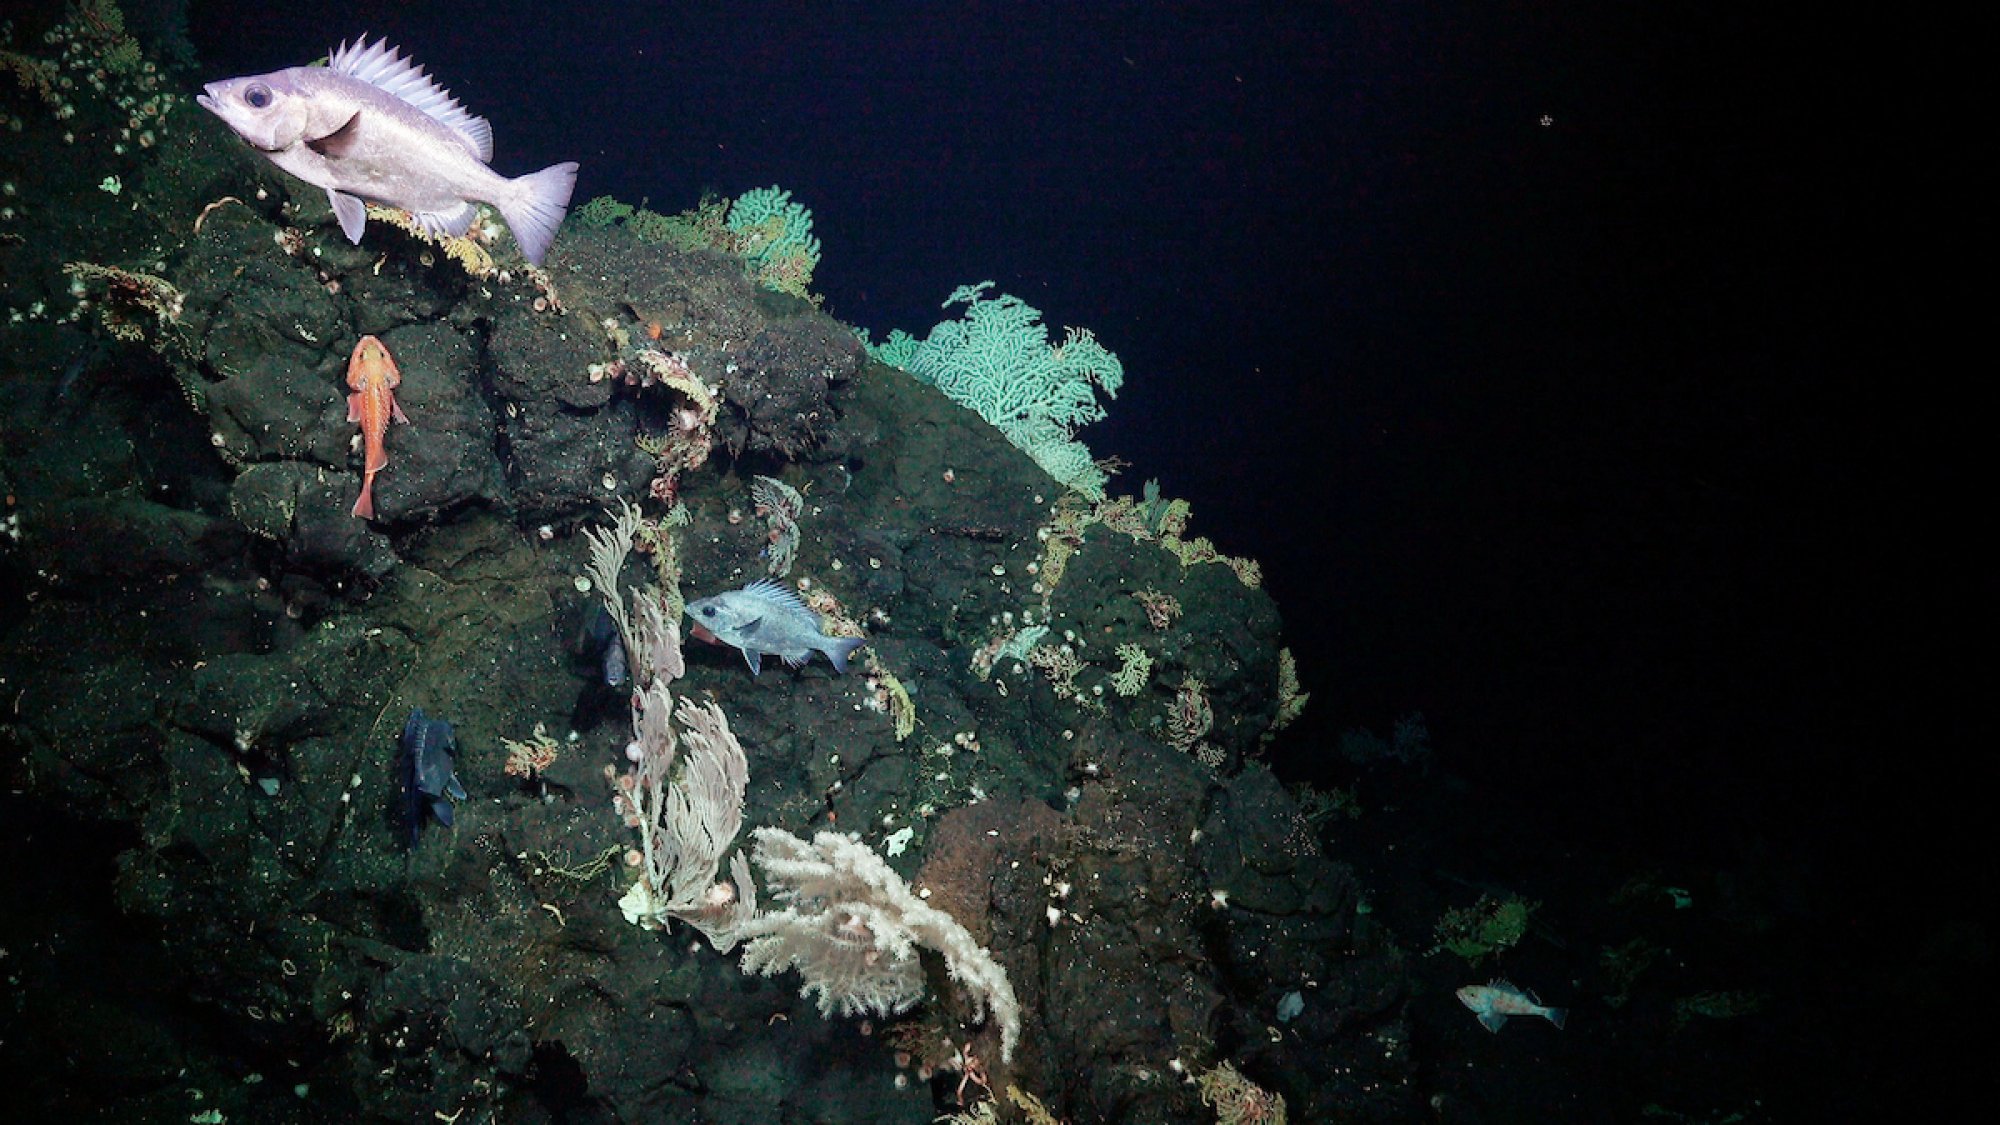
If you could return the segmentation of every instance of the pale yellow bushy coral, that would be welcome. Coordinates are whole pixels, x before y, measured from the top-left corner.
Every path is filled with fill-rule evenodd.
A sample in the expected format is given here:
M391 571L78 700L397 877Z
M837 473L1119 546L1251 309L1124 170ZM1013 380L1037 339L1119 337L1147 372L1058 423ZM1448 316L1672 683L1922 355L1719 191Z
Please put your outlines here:
M474 278L485 279L498 272L497 264L481 243L470 235L453 237L434 234L424 229L410 212L400 208L385 207L371 204L366 210L369 219L393 226L421 241L436 247Z
M1284 1125L1287 1119L1286 1104L1282 1096L1264 1090L1251 1082L1225 1060L1198 1077L1203 1103L1215 1109L1218 1125Z
M114 338L127 342L143 342L146 338L143 321L150 318L162 330L179 326L185 295L167 280L157 276L89 262L73 262L65 265L62 271L73 278L72 290L78 295L97 294L100 320Z

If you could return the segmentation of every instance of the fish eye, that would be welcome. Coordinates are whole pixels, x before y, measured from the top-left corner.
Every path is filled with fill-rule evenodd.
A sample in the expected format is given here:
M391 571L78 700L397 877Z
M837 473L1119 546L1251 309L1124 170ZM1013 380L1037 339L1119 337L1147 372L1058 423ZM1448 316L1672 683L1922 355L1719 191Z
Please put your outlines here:
M272 90L267 86L261 83L250 85L245 91L243 97L246 104L253 108L260 109L265 108L272 104L274 97Z
M711 607L703 607L702 612L703 616L707 617L711 617L715 616L716 611L714 607L710 606Z

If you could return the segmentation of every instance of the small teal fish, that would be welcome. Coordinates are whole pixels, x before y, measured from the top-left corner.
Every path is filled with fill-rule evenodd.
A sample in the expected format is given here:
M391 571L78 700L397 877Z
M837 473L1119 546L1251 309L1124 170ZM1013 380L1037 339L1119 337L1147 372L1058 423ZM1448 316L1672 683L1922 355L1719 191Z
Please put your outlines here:
M1564 1027L1569 1012L1566 1008L1543 1006L1533 994L1503 980L1495 980L1487 985L1471 985L1459 988L1456 992L1458 999L1477 1016L1480 1023L1490 1031L1497 1033L1510 1016L1540 1016L1547 1019L1559 1030Z
M759 675L762 654L777 655L794 668L805 665L815 650L825 654L837 673L846 672L848 655L866 642L863 638L829 637L822 632L820 617L802 603L795 593L769 580L759 579L740 589L689 602L684 612L694 622L693 635L698 639L740 648L754 676Z

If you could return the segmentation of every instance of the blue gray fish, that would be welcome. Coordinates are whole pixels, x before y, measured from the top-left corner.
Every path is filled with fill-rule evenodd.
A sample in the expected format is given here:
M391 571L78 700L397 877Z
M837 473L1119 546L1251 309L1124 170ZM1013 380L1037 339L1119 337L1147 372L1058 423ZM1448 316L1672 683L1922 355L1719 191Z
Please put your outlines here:
M578 647L582 654L595 660L603 686L616 689L624 686L629 679L630 665L628 654L616 621L603 605L599 604L587 618L580 637Z
M455 733L448 722L429 719L420 708L412 710L398 741L404 758L404 790L409 839L412 849L418 844L426 812L448 828L453 824L452 800L464 800L467 794L455 775Z
M692 601L684 611L694 624L693 635L698 639L723 643L741 649L754 677L760 673L762 654L777 655L794 668L805 665L815 651L825 654L837 673L846 672L848 655L865 643L865 638L826 636L820 618L791 591L771 580L759 579L740 589Z
M431 235L464 236L476 217L475 201L498 208L527 260L539 266L564 218L579 166L568 161L522 177L508 179L490 169L494 142L489 122L470 113L421 68L383 40L370 44L365 37L332 50L326 67L300 67L208 83L196 100L279 168L326 192L343 232L354 244L362 241L367 201L408 210Z

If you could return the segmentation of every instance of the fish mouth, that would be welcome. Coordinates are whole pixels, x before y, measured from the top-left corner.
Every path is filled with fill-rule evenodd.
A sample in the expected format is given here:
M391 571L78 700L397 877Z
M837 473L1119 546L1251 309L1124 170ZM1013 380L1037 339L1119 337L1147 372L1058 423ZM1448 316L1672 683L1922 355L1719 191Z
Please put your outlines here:
M256 143L243 134L224 112L222 106L217 88L220 83L209 83L204 88L204 92L195 96L194 100L197 105L220 118L247 144L265 154L275 154L283 151L283 147L267 147Z

